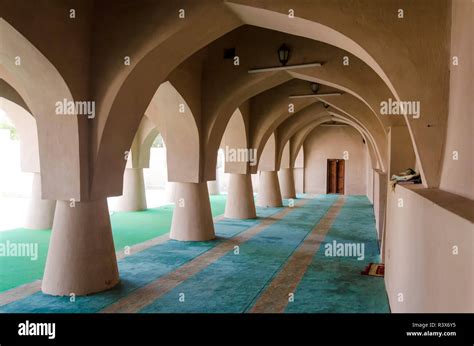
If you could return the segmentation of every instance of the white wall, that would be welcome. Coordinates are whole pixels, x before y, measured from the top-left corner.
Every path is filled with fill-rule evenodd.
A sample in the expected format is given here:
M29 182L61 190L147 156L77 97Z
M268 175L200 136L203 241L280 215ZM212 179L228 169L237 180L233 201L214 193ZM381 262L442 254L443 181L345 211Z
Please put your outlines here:
M6 129L0 129L0 232L6 230L22 227L27 215L29 200L32 191L33 173L23 172L20 166L21 159L20 154L20 140L10 140L10 131Z
M385 254L385 281L392 312L474 312L474 255L473 248L474 240L473 223L443 208L422 196L411 190L418 187L397 186L395 192L389 191L388 195ZM458 255L453 254L453 246L458 246ZM403 301L399 302L399 293L403 294ZM403 200L403 207L399 207L399 199Z
M474 71L472 69L472 42L474 35L474 27L472 23L473 13L473 5L471 1L455 0L452 3L451 55L459 58L458 66L450 65L450 82L449 111L444 160L440 184L441 189L469 198L474 200L473 168L474 164L474 156L472 152L474 147L473 134L473 120L474 104L472 79ZM457 151L459 156L458 160L453 160L453 151Z
M252 183L253 191L254 193L258 193L259 181L259 173L255 173L257 174L251 174Z
M343 159L344 151L348 151L349 159L345 161L345 194L352 195L366 195L367 191L366 184L367 180L366 147L359 132L352 127L346 126L323 127L319 126L309 134L305 141L304 146L305 173L304 178L305 192L309 193L326 194L327 159Z
M167 173L166 148L160 148L152 147L150 150L150 164L148 169L144 169L144 173L145 187L148 189L164 189L168 180L167 179Z
M0 129L0 197L19 198L29 198L31 195L31 189L33 178L33 174L28 172L23 172L21 169L20 140L10 140L10 131L6 129Z

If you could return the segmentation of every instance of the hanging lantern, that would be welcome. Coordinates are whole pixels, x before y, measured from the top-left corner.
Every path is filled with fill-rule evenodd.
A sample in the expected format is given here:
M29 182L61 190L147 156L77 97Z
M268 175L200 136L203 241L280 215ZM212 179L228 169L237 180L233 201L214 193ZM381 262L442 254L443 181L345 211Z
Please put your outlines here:
M278 57L281 64L285 66L289 60L289 56L290 52L289 48L284 44L282 44L282 45L278 50Z

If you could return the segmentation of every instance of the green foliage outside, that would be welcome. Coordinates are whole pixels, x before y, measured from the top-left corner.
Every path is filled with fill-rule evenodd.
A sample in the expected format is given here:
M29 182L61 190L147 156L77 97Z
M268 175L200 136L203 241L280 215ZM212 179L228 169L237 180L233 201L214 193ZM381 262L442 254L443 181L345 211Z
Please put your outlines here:
M17 133L16 129L13 125L6 123L0 123L0 129L6 129L10 130L10 138L13 140L17 140L19 139Z
M162 134L158 134L154 141L152 145L152 147L161 148L165 147L164 146L163 143L163 139L161 135Z

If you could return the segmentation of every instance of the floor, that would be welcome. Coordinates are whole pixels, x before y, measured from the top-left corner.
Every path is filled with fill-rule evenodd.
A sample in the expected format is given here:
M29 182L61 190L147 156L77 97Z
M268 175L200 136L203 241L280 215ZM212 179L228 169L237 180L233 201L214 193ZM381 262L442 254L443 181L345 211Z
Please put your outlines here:
M0 232L0 243L5 243L8 241L12 243L23 243L38 244L37 259L31 260L27 257L12 257L0 256L0 292L37 280L42 278L45 265L51 230L32 230L20 228ZM173 207L170 204L156 208L152 208L145 211L135 212L130 212L112 213L111 220L115 249L119 251L127 246L132 246L149 240L164 234L168 232L171 225ZM213 216L218 216L224 213L225 203L225 196L221 195L217 196L210 196L212 212Z
M258 219L252 220L232 220L221 218L215 221L217 240L205 242L182 242L167 240L165 236L157 237L150 222L158 217L152 211L111 215L117 249L133 243L140 244L141 250L119 259L121 283L110 291L83 297L71 301L70 297L53 297L34 290L2 305L0 296L0 312L138 312L143 313L166 312L240 313L277 312L297 313L306 312L389 312L383 278L366 276L359 274L369 262L380 262L372 205L365 196L319 195L315 197L303 196L297 199L294 207L257 208ZM361 253L328 252L331 247L342 244L364 245ZM212 204L215 216L223 208L224 196L216 196ZM161 229L165 235L169 222L162 220ZM2 276L7 277L17 276L18 272L5 275L2 267Z
M19 177L14 180L7 178L3 178L0 173L0 181L11 183L13 187L9 187L11 191L2 192L6 189L0 185L0 232L12 230L22 227L22 220L26 219L29 209L31 192L24 188L32 185L32 173L20 172L16 173ZM147 188L145 191L148 208L153 209L170 204L169 192L163 188ZM113 213L117 210L118 203L119 197L107 197L109 210ZM14 192L15 187L19 192Z

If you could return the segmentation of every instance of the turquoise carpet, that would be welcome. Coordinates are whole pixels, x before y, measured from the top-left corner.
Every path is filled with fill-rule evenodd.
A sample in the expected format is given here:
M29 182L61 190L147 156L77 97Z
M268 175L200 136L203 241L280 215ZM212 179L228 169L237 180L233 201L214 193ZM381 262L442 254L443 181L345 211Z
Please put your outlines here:
M140 311L142 312L188 312L213 313L217 312L230 313L245 312L259 294L272 279L293 252L317 223L337 197L333 196L325 198L317 198L296 209L279 221L271 225L245 243L240 246L240 252L237 256L233 251L228 253L151 304ZM184 293L185 301L180 303L178 299L180 293Z
M230 238L259 223L266 218L282 210L284 208L267 208L263 209L257 208L257 219L236 221L228 219L221 220L215 224L217 240L204 242L183 242L171 240L126 257L118 262L121 284L108 291L88 296L76 297L75 302L70 302L69 297L58 297L48 295L38 292L25 298L0 307L0 312L47 313L88 313L97 312L140 287L145 285L174 270L203 253L214 247L224 240Z
M240 245L239 254L230 251L209 265L142 309L142 313L161 312L224 312L237 313L249 311L287 261L338 197L334 195L321 195L292 210L283 217ZM291 313L308 312L389 312L383 278L364 276L359 274L369 262L379 262L379 254L372 206L365 196L349 196L297 288L294 302L289 303L285 312ZM111 290L89 296L77 297L75 302L70 302L68 297L54 297L39 292L0 307L0 312L68 313L91 313L99 311L136 290L175 270L224 241L233 237L279 212L283 208L257 208L258 220L219 220L215 225L217 240L205 242L180 242L171 240L124 258L118 262L121 280L120 284ZM331 244L334 240L340 243L364 243L365 257L362 261L352 257L325 257L325 243ZM185 294L184 302L178 301L181 293Z
M294 302L289 303L285 312L298 313L312 312L331 313L363 313L390 312L383 277L376 277L361 275L360 274L368 263L380 261L379 249L376 237L375 221L372 206L365 196L347 196L346 202L316 254L310 266L296 290ZM325 256L325 244L333 244L334 239L339 243L364 243L365 258L359 261L356 257L333 257Z
M49 244L51 230L33 230L21 228L0 232L0 242L5 243L8 241L12 243L27 243L38 244L38 258L33 261L26 257L0 256L0 292L41 279L43 275ZM136 212L115 212L110 217L114 243L116 251L122 250L127 246L132 246L146 241L167 233L171 225L174 205L165 205L160 207ZM210 199L212 214L214 217L224 213L226 197L225 195L212 195Z

